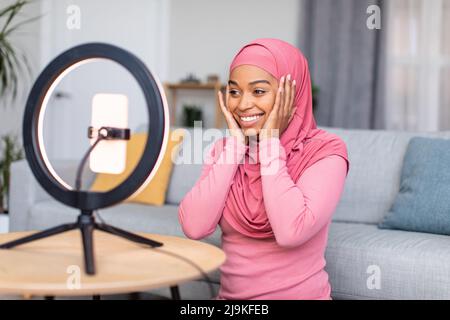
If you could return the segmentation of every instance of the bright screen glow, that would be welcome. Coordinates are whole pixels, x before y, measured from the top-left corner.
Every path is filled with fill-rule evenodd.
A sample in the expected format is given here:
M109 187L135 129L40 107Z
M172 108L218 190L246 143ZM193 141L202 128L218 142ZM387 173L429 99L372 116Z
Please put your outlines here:
M104 126L119 128L128 128L128 99L126 95L120 94L98 93L93 97L92 104L92 110L91 125L96 133L103 125ZM125 170L126 164L127 140L101 140L92 151L90 155L90 169L94 172L101 173L120 174ZM94 134L94 137L89 140L92 146L96 140L96 134Z

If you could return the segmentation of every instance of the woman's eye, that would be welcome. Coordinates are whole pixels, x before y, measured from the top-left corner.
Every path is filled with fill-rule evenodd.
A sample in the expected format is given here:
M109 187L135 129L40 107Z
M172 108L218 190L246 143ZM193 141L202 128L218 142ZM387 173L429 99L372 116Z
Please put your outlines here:
M236 96L240 94L240 92L239 91L235 89L232 89L228 91L231 96ZM256 89L252 92L254 92L254 94L259 95L263 94L267 91L260 89Z

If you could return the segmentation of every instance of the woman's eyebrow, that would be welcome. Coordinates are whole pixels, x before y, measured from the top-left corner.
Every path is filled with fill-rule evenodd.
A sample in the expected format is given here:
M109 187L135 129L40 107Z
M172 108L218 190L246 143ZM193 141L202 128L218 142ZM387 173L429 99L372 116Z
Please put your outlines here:
M265 80L255 80L251 82L250 81L249 85L253 85L257 83L265 83L271 85L271 83L269 81ZM237 82L233 80L229 80L228 83L230 85L234 85L238 86L238 83Z

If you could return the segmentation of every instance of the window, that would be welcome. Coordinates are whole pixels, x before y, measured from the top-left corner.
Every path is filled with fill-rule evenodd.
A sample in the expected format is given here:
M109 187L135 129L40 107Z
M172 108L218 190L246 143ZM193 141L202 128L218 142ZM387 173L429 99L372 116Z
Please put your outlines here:
M388 33L387 38L386 116L386 124L388 129L401 130L410 130L433 131L450 129L450 0L396 0L388 1L387 20Z

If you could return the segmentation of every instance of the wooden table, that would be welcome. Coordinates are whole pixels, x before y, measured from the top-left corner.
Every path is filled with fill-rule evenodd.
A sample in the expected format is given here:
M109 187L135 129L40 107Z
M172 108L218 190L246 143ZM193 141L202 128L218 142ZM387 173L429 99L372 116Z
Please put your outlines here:
M111 294L138 292L164 287L175 286L184 282L202 277L201 272L188 262L170 254L177 254L194 263L206 273L214 271L225 261L225 253L215 246L202 242L176 237L153 234L139 233L140 235L165 243L161 248L150 248L98 231L94 231L94 247L97 270L96 276L85 275L81 240L79 231L71 231L58 235L13 248L0 250L0 294L22 295L25 299L34 296L77 296ZM18 232L14 233L0 234L0 243L16 239L32 233L33 232Z

